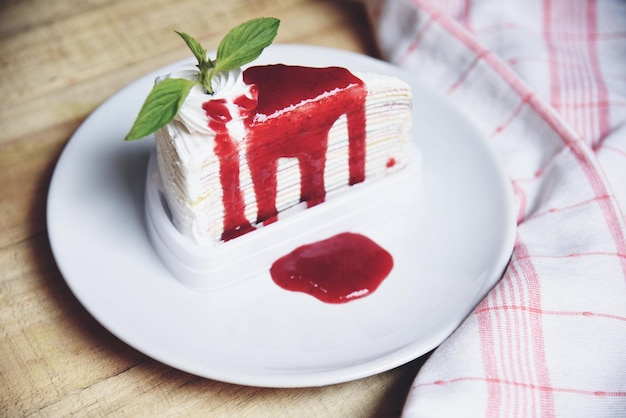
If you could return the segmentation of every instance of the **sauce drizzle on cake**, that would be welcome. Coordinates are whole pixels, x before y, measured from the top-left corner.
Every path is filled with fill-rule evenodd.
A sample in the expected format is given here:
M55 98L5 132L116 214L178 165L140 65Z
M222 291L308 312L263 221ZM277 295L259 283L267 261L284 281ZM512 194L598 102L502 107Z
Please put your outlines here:
M245 151L253 183L258 209L256 224L267 224L276 221L278 213L276 206L277 182L277 166L279 158L297 158L300 170L300 201L311 207L323 202L326 194L324 175L329 132L335 122L345 114L347 118L349 145L349 185L359 183L365 180L365 102L367 91L364 83L346 69L337 67L317 68L277 64L251 67L243 72L243 81L251 87L251 97L242 96L234 100L243 115L246 130ZM209 119L209 127L216 132L215 153L220 161L220 179L223 191L224 225L222 240L226 241L255 229L244 215L244 200L239 184L239 151L236 140L229 136L226 123L233 119L222 100L209 100L202 106Z

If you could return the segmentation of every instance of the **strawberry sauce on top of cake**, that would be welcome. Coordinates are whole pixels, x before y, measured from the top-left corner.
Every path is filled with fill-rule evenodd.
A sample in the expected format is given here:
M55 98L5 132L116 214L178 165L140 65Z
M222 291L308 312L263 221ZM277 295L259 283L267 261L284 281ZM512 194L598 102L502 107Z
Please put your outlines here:
M346 114L349 140L349 185L365 180L365 100L367 93L364 83L346 69L338 67L316 68L276 64L272 65L251 67L243 72L243 81L251 86L249 96L243 95L233 100L244 116L244 124L246 131L245 152L254 188L258 210L256 222L266 224L276 221L278 212L276 205L277 183L277 164L279 158L297 158L300 171L300 200L311 207L324 201L326 193L324 178L329 131L339 117ZM255 229L246 218L244 212L244 197L240 188L239 153L238 141L230 136L226 125L232 118L224 102L220 100L210 100L202 105L209 119L209 126L217 133L215 141L215 152L220 161L220 177L223 193L224 217L224 230L221 238L226 241L251 231Z

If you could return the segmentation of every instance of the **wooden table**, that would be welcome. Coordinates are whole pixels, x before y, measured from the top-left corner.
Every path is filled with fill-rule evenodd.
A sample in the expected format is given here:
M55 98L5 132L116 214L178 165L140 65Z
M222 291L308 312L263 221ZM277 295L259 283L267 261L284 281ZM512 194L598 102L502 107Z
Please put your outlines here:
M277 42L322 45L375 55L374 43L362 5L352 2L312 0L183 0L179 1L117 0L5 0L0 3L0 359L0 416L202 416L385 416L399 416L409 385L423 360L417 360L394 370L361 380L319 388L287 389L261 389L217 382L182 372L160 363L131 348L104 329L77 301L60 275L50 249L46 223L46 200L50 179L60 153L78 126L97 106L123 86L154 69L189 55L173 30L183 30L197 37L209 49L213 49L229 28L252 17L275 16L282 20Z

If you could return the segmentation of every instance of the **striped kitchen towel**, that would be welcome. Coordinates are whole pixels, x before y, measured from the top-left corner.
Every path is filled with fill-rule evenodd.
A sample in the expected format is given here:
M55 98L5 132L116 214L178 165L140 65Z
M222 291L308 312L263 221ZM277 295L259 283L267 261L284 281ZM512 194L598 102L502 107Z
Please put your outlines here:
M418 373L403 409L405 417L539 416L626 417L626 0L367 0L366 5L382 55L444 95L468 116L491 144L506 171L519 204L516 242L511 260L502 279L458 329L432 355Z

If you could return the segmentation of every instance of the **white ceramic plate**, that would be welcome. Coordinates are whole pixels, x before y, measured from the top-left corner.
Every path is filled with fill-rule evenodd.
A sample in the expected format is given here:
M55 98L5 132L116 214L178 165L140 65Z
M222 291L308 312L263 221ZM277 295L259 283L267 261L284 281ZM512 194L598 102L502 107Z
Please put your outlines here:
M373 295L342 305L325 304L305 294L285 291L273 283L269 274L214 293L193 291L181 285L165 269L153 251L144 225L144 189L147 161L154 142L150 138L130 143L122 141L157 75L169 71L174 65L143 77L114 95L94 112L75 133L61 155L51 183L48 200L48 229L54 256L67 283L81 303L105 328L136 349L166 364L203 377L240 384L273 387L296 387L332 384L372 375L399 366L433 349L449 336L501 276L513 248L515 224L513 199L509 184L486 143L457 110L394 66L364 56L331 49L297 45L275 45L266 50L258 62L279 62L304 65L335 65L396 75L414 85L416 140L423 154L424 196L424 224L419 232L400 243L380 243L401 249L393 272Z

